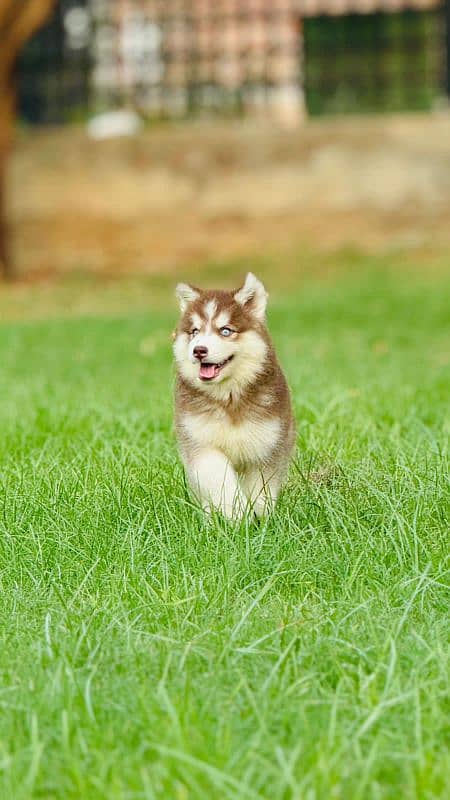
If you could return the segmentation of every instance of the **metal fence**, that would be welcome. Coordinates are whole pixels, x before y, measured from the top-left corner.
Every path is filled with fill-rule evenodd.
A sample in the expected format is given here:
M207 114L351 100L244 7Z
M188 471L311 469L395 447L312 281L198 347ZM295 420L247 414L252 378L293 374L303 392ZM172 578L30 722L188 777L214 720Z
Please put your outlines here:
M149 117L181 116L202 113L234 114L277 107L299 112L303 104L309 114L430 108L448 94L449 3L428 10L309 16L301 16L293 0L149 0L60 0L49 24L27 45L18 65L19 109L22 119L32 123L58 123L84 118L94 112L125 105L134 107Z
M431 108L446 94L446 51L442 9L420 12L376 13L369 15L350 14L335 18L323 16L306 20L304 36L305 66L304 81L308 110L313 114L377 111L426 110Z

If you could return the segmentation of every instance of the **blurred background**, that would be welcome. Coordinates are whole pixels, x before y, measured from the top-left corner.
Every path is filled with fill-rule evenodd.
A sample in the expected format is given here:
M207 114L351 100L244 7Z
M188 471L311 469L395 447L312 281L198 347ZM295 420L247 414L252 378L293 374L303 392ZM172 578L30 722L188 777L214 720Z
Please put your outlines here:
M181 275L195 281L197 272L240 272L254 260L277 265L276 279L334 263L350 250L365 254L401 252L403 258L428 270L435 261L447 264L450 234L450 0L53 0L0 1L0 91L0 148L3 194L2 271L23 285L89 284L89 297L110 280L142 278L172 282ZM9 314L21 291L8 294Z

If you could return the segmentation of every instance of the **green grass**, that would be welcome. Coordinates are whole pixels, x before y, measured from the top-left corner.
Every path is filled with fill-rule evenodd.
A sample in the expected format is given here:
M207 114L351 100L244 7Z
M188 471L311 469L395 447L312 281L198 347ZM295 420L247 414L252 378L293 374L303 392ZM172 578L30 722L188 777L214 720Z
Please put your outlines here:
M448 597L445 572L449 524L449 272L426 279L403 272L371 270L361 261L344 276L305 281L291 292L273 297L270 314L271 329L292 387L298 423L298 456L275 516L261 525L210 523L200 516L187 495L172 432L170 331L176 314L169 304L158 311L3 324L0 328L0 483L0 676L0 796L4 798L221 800L268 798L282 800L449 797L448 712Z

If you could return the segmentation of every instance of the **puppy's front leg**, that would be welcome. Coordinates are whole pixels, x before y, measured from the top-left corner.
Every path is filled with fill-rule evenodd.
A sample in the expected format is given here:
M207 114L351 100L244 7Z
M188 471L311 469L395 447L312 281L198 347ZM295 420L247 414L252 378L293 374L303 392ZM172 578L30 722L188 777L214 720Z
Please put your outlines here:
M246 499L239 487L237 476L230 461L219 450L209 449L200 451L192 457L188 466L188 475L191 486L205 510L210 510L212 506L229 519L237 519L241 517L245 507Z
M256 516L262 517L272 512L276 502L280 486L280 480L270 471L254 467L247 470L241 477L241 484L244 492Z

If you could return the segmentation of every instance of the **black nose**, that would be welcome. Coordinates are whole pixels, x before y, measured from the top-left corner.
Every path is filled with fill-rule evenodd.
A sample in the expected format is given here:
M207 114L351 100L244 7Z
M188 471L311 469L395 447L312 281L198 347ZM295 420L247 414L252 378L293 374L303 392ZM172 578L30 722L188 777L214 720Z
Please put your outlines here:
M208 352L208 348L204 346L198 346L194 347L193 352L195 358L201 361L202 360L207 356Z

